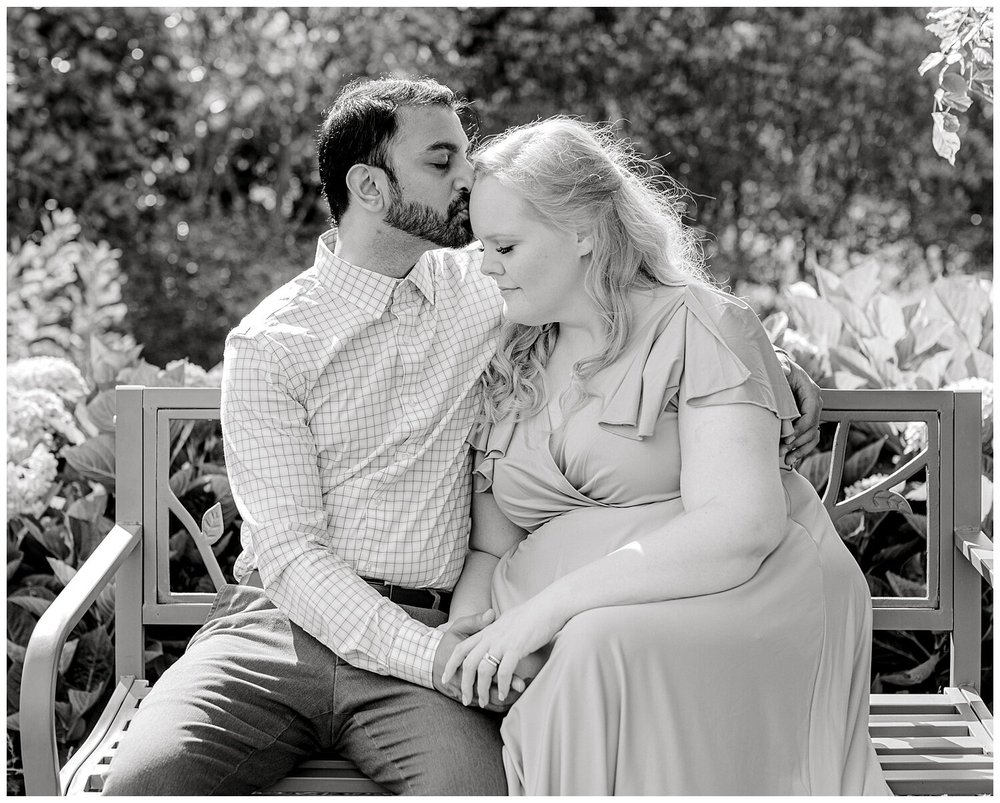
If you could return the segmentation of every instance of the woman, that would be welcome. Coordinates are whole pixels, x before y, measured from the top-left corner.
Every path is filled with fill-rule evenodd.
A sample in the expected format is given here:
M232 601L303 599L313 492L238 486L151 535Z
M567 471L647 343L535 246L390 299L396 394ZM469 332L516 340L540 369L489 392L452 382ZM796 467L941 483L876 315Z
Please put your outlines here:
M461 669L465 699L508 694L513 677L537 674L503 721L504 757L510 791L518 794L888 794L867 730L872 608L867 584L808 481L780 464L779 436L798 412L765 333L752 309L709 284L698 259L698 245L667 194L656 191L633 168L637 159L604 131L571 120L555 119L511 130L479 153L469 214L485 251L483 270L495 280L506 303L500 348L484 378L484 424L473 436L479 452L473 547L499 556L490 589L497 620L459 646L444 671L445 680ZM477 596L471 571L452 602L462 608Z

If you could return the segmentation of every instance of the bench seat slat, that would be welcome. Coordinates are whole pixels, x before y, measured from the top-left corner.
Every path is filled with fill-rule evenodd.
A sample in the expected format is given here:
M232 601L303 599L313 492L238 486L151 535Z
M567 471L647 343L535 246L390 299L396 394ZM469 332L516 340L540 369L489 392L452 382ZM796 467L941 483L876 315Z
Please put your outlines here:
M967 722L966 718L958 713L931 713L927 714L899 712L882 714L871 714L869 718L870 724L876 724L906 722L930 723L935 722Z
M885 780L895 794L944 795L992 794L992 770L980 769L959 771L923 772L906 772L888 771L884 772Z
M300 767L266 790L262 790L262 794L285 794L299 792L307 792L313 794L331 791L354 794L367 793L384 795L389 793L355 769L334 772L314 773L302 773Z
M320 758L305 761L296 768L295 772L303 774L316 774L334 772L350 771L360 775L351 762L343 759L335 758Z
M99 720L100 732L95 727L94 742L81 747L76 763L67 763L62 772L61 783L69 795L84 792L99 792L103 787L103 780L109 770L109 766L122 734L126 730L141 702L150 689L146 682L128 677L121 678L109 704Z
M883 770L924 770L991 769L993 765L993 756L981 754L951 754L947 755L933 754L890 754L877 757Z
M953 687L946 687L939 693L921 693L917 694L899 693L874 693L870 695L870 705L886 705L896 707L905 707L909 705L931 705L944 706L955 704L965 703L966 700L960 689Z
M984 754L984 748L978 739L971 737L918 737L910 738L872 737L877 754L899 754L914 753L953 754L957 753L974 754Z
M949 722L916 722L891 722L869 725L869 732L872 738L950 737L972 736L969 725L963 721Z

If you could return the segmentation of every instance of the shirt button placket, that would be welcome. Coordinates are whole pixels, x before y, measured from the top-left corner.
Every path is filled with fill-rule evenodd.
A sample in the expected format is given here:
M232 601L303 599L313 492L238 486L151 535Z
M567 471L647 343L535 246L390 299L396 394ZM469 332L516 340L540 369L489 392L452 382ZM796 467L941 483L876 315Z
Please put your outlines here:
M416 390L410 386L418 381L421 364L419 349L420 339L417 332L419 324L420 299L419 292L412 282L404 281L396 289L393 302L397 323L396 331L398 352L400 356L401 368L400 397L404 399Z

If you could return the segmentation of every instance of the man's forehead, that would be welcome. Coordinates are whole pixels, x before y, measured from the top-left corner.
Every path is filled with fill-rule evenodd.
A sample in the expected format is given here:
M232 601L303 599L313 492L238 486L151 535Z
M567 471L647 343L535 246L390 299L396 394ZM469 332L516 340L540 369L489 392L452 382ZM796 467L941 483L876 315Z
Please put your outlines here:
M469 149L469 140L456 113L449 107L441 105L405 107L399 109L399 123L393 143L413 153L438 149L464 153Z

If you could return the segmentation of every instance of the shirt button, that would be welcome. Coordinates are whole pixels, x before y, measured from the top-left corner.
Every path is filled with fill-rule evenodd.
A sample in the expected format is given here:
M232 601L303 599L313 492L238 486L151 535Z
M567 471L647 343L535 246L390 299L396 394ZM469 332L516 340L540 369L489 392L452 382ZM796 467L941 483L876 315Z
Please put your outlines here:
M384 501L384 497L380 494L375 496L371 500L371 505L374 507L381 507Z

